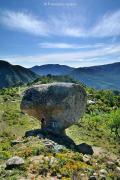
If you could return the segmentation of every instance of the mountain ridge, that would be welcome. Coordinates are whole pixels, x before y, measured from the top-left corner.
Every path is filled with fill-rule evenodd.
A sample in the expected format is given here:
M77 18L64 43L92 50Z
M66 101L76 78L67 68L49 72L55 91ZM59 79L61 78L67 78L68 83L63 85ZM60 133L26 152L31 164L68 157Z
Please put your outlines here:
M66 75L70 73L74 68L66 65L54 64L44 64L46 65L37 66L39 65L34 66L31 68L29 69L31 70L39 75L45 75L49 74L56 75Z
M115 89L119 90L120 89L120 85L119 81L120 77L120 62L116 62L116 63L104 65L99 66L95 66L82 68L77 68L76 70L72 71L71 75L74 79L79 80L89 86L98 89Z
M23 67L19 65L13 65L6 61L2 60L0 60L0 88L4 88L14 86L21 84L27 83L32 81L36 79L39 76L37 75L28 69Z
M29 69L33 70L32 71L40 75L45 75L49 74L54 75L68 75L76 80L80 81L88 86L98 89L109 89L118 90L120 89L120 85L119 81L120 77L120 62L117 62L109 64L94 66L89 67L85 67L73 68L68 66L55 64L48 64L40 66L35 66ZM62 67L67 67L67 71L63 70ZM37 72L36 69L35 67L37 67ZM49 68L52 67L52 69ZM58 70L59 68L59 72Z
M96 66L86 67L82 67L76 68L58 64L47 64L39 66L38 65L34 66L31 68L26 68L19 65L13 65L6 61L2 60L0 60L0 88L13 86L22 83L27 83L31 81L33 81L41 75L41 76L45 76L49 74L57 76L69 76L76 80L77 80L86 85L93 88L98 89L105 89L120 90L120 82L119 84L120 76L120 62L116 62L114 63Z

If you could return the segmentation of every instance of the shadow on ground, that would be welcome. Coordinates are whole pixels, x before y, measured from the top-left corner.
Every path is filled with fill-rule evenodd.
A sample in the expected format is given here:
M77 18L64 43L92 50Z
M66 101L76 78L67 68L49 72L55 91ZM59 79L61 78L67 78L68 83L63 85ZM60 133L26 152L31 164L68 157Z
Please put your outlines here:
M89 145L85 143L83 143L78 145L77 146L74 142L69 136L65 135L57 135L46 132L41 129L34 129L36 130L31 130L26 132L25 135L25 137L36 136L40 136L45 139L46 138L53 141L58 144L61 145L65 146L67 148L72 150L83 154L87 154L92 155L94 153L92 147Z

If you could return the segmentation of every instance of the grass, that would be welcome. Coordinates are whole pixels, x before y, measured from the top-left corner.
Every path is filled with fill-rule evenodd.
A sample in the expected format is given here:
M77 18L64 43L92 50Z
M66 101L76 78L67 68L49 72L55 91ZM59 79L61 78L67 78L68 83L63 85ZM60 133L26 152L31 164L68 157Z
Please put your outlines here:
M20 107L21 97L18 92L18 88L14 88L10 89L7 89L0 91L0 164L3 165L7 159L15 155L22 157L25 161L25 165L20 169L14 169L10 171L6 171L3 167L0 167L0 173L1 179L12 180L12 179L16 180L20 178L22 173L22 177L27 178L29 173L31 178L41 177L43 172L45 173L47 170L48 180L51 175L62 175L62 180L69 180L76 171L77 177L81 179L80 174L85 174L90 175L94 171L98 171L102 168L107 168L106 163L105 154L103 154L103 157L93 157L89 164L85 163L83 160L83 155L79 153L72 151L68 149L61 153L56 153L53 151L48 151L45 147L44 142L36 137L24 138L25 132L28 130L36 129L40 128L39 121L21 112ZM113 154L118 157L120 156L120 149L119 151L120 144L119 137L116 137L114 133L112 135L111 133L109 124L113 118L113 112L120 108L118 99L120 98L119 94L115 95L105 91L98 91L87 89L91 99L96 101L96 103L88 105L83 119L79 122L66 130L68 136L69 136L74 140L76 144L87 143L93 146L97 146L102 148ZM35 162L31 162L31 158L37 156L38 158L42 155L44 163L40 164L40 159L38 164ZM49 159L53 157L58 160L56 163L51 164L45 160L45 157L49 157ZM11 140L19 139L23 141L23 142L14 146L11 146ZM112 176L118 176L113 172L109 171L109 179L112 179ZM28 87L22 87L20 92L22 92ZM99 163L96 166L96 160Z

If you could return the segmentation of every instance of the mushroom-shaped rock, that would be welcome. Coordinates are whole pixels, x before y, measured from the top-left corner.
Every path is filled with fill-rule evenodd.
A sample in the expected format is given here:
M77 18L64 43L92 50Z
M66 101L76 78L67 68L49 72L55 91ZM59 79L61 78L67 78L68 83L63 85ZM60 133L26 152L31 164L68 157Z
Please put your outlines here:
M69 83L52 83L48 84L33 85L30 89L26 90L21 103L21 107L22 111L29 114L29 115L39 119L41 122L41 128L45 131L50 132L56 134L64 134L64 130L75 123L76 122L82 117L85 110L86 105L87 97L86 93L83 87L82 88L79 84Z

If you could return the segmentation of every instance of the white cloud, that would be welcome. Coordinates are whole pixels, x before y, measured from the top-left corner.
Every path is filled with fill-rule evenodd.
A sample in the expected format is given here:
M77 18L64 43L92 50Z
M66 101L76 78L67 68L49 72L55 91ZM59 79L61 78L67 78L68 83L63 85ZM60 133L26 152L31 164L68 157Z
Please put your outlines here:
M50 48L55 49L84 49L88 48L89 49L96 48L100 47L99 48L104 46L104 44L103 43L89 44L85 45L87 44L83 45L76 44L64 43L57 43L48 42L44 43L40 43L38 44L40 48L48 48L52 49Z
M53 48L64 49L73 48L76 46L65 43L39 43L39 47L42 48Z
M30 67L35 65L50 64L54 64L58 63L60 64L64 64L76 67L84 66L95 65L99 62L99 64L107 64L110 62L120 61L119 54L120 50L120 46L119 44L116 44L112 45L104 45L103 47L94 49L91 49L83 51L71 52L59 53L47 54L31 56L23 56L3 57L2 59L8 60L10 62L14 64L20 64L24 66L28 67L28 63Z
M63 36L67 36L76 37L85 36L83 26L82 28L82 24L84 24L85 18L81 16L78 14L73 14L61 13L60 15L56 15L56 13L54 16L50 16L46 22L48 24L50 31L52 35Z
M23 12L5 11L1 13L0 22L2 24L13 30L25 31L34 35L43 36L52 35L61 36L82 37L104 37L119 36L120 34L120 10L116 11L109 14L107 13L103 15L103 16L96 20L97 23L91 26L86 28L85 25L84 21L85 18L81 16L76 14L76 16L64 14L51 16L45 19L41 18L42 17L37 17L27 12ZM86 24L88 23L90 22L86 22Z
M96 26L92 28L90 35L93 36L105 37L108 36L120 36L120 10L119 10L115 12L110 14L106 14L97 22Z
M23 31L36 35L48 35L49 32L48 31L47 24L41 20L35 17L30 14L22 12L6 11L2 13L0 20L0 22L10 28L10 29Z
M52 35L65 36L71 36L75 37L79 36L80 32L80 29L77 28L77 26L75 27L71 25L72 20L71 18L67 18L63 15L56 17L50 17L44 20L41 18L36 17L29 13L23 12L5 11L1 13L0 22L2 24L13 30L17 30L29 33L34 35L41 36Z

